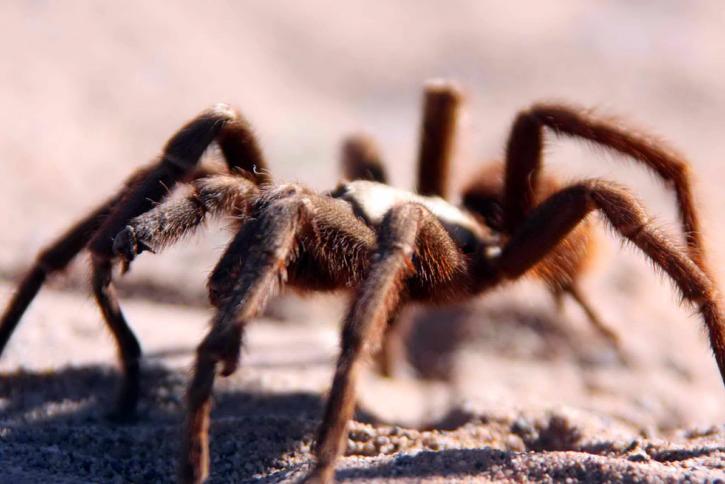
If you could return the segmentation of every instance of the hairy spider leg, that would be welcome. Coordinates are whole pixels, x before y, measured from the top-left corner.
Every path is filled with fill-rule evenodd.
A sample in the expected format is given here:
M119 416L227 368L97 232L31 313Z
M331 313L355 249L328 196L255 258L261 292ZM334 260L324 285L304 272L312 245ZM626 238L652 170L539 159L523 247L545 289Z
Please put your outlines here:
M317 195L293 185L279 187L261 195L254 203L251 217L244 223L210 277L210 287L216 280L219 305L209 333L198 348L194 372L187 394L188 415L186 420L179 477L182 482L202 482L208 474L209 452L208 431L211 392L218 364L223 376L231 374L238 366L243 329L250 320L262 310L268 297L289 277L296 280L301 288L308 288L313 279L331 278L328 288L351 287L362 278L375 238L373 231L358 219L345 202ZM308 257L316 257L316 275L304 274L293 266ZM228 265L241 264L237 276L233 278L225 271Z
M426 82L424 93L423 106L423 116L420 129L418 159L417 192L422 195L433 196L438 196L445 199L449 198L451 165L454 152L455 140L459 110L463 97L460 89L453 83L440 80Z
M107 218L91 240L88 247L92 255L93 281L94 296L115 339L122 364L124 380L113 417L125 419L134 415L138 401L139 387L140 346L124 317L113 289L111 273L114 254L113 245L116 235L123 231L130 220L154 208L178 182L183 181L196 168L203 153L214 140L219 139L228 166L239 176L261 181L267 180L267 174L256 167L264 168L264 162L254 136L246 121L235 111L224 105L218 105L191 120L169 139L158 162L149 169L147 174L129 188L122 201Z
M504 202L504 224L509 233L514 233L533 207L543 164L543 128L547 127L557 135L573 137L589 141L641 163L661 178L668 187L672 187L675 193L684 237L690 258L712 279L711 272L706 264L699 217L696 210L691 185L688 163L684 157L654 138L623 127L611 120L596 118L582 109L556 104L536 104L529 109L521 112L516 118L511 129L506 152Z
M503 228L509 234L514 233L534 206L542 200L537 200L537 193L544 182L541 174L543 166L544 127L550 128L557 135L568 136L589 141L639 162L658 175L666 184L674 189L683 232L689 255L705 274L712 279L712 273L706 264L699 220L694 204L687 161L680 155L653 138L622 127L611 120L597 118L581 109L555 104L537 104L518 114L512 126L507 146L504 179L503 210ZM591 244L582 238L587 234L578 228L574 240L566 239L563 243L572 247L563 246L553 251L552 256L561 253L560 261L551 260L540 266L544 279L552 279L549 284L555 300L560 299L562 293L567 294L580 306L596 330L609 341L619 354L621 359L625 361L617 333L603 322L579 287L578 278L582 271L577 267L566 268L558 265L578 261L584 262L589 256L581 251L586 251Z
M504 278L514 279L521 276L543 258L592 211L596 210L602 213L618 234L638 247L655 265L663 270L674 282L683 300L693 305L700 313L707 329L712 349L722 377L725 384L725 325L714 284L690 257L679 249L654 227L646 213L637 200L624 188L614 183L600 180L588 180L564 188L533 209L503 249L496 267Z
M97 230L121 197L117 195L104 203L73 225L55 241L40 252L33 266L23 277L9 302L0 320L0 355L1 355L22 316L48 277L53 274L64 269L86 245L93 233Z
M464 265L464 259L456 249L455 244L435 217L422 206L412 202L393 207L388 213L378 230L378 245L371 258L373 262L367 275L358 287L351 305L344 320L341 342L341 351L337 364L334 379L317 439L316 453L317 461L316 466L308 478L308 482L332 482L335 462L343 450L346 440L348 422L352 417L355 405L355 389L358 375L362 364L377 351L384 337L386 324L408 297L407 281L416 273L421 278L422 266L432 264L442 269L442 273L424 283L434 287L460 277L464 273L457 271ZM436 259L448 258L447 267L436 265ZM421 265L414 264L414 258Z

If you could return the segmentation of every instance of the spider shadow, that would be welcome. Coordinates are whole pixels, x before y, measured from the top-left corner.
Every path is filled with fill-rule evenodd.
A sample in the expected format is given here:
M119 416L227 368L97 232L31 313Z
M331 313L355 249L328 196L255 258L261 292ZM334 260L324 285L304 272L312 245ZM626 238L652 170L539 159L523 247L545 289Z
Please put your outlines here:
M85 366L50 372L13 371L0 373L0 437L4 467L21 469L30 476L53 475L53 480L88 481L92 480L134 482L171 482L175 473L184 414L183 396L188 377L185 371L171 370L161 366L144 366L142 384L145 391L140 406L139 419L126 424L112 423L103 416L111 408L120 377L113 368L104 366ZM256 481L259 475L288 467L285 458L311 446L325 402L318 394L301 392L275 393L236 389L220 384L212 413L211 442L212 475L210 482L233 482ZM359 411L355 419L371 421L374 417Z
M455 370L455 359L458 352L464 346L474 346L478 351L513 359L531 359L542 361L567 360L581 367L609 366L613 364L624 364L604 341L594 344L590 343L597 336L582 330L576 330L566 319L545 308L526 308L514 302L494 303L486 300L485 304L468 304L416 309L407 315L405 341L408 362L421 378L432 380L452 381Z

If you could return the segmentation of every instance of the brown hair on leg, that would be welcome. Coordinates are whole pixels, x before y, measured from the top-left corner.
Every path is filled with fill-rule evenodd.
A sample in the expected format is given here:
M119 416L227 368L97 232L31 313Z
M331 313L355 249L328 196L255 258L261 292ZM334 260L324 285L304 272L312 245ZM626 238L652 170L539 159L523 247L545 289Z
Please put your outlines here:
M239 248L241 253L236 255L244 261L237 279L228 281L234 285L223 290L224 298L220 297L219 308L214 318L210 331L198 348L194 375L187 391L188 408L179 471L179 477L182 482L202 482L208 474L209 452L209 441L208 437L210 402L216 364L221 363L221 375L227 376L233 373L238 366L243 328L264 306L267 299L284 277L285 269L295 251L297 238L304 216L298 202L283 200L259 206L254 218L242 227L229 246Z
M405 281L414 271L412 259L416 246L416 240L425 219L426 210L416 204L407 204L393 208L380 227L378 248L372 257L373 263L367 276L355 293L355 298L346 315L341 340L341 349L331 390L317 440L316 448L317 464L307 481L327 483L333 480L335 463L344 446L347 425L353 414L355 403L355 387L362 360L377 349L383 335L386 323L399 305Z
M125 264L129 264L136 256L145 250L156 252L175 243L181 238L189 234L199 227L209 217L217 217L223 215L242 217L247 210L249 200L259 193L258 187L244 177L228 175L216 175L198 179L191 183L191 193L184 198L168 200L149 211L131 220L125 228L115 237L113 246L114 254L121 256Z
M151 209L161 200L166 197L176 183L192 176L202 154L227 123L236 119L237 114L225 106L218 106L200 114L185 125L170 138L159 161L149 166L132 179L123 198L104 221L89 243L88 248L95 256L113 258L112 244L116 235L123 230L131 219Z
M453 154L458 113L462 98L462 94L460 90L454 83L440 80L426 82L423 106L423 118L421 126L418 159L418 173L417 192L422 195L448 197L449 193L449 182L451 161Z
M536 104L518 115L511 130L507 147L504 202L505 224L509 232L513 233L534 205L539 176L542 166L543 128L547 127L559 135L574 137L590 141L641 163L660 177L675 193L683 234L691 258L712 280L712 273L706 262L700 224L692 192L688 163L685 158L655 138L637 132L611 119L597 118L584 110L557 104Z
M207 478L209 471L209 425L211 406L211 394L215 377L216 367L216 361L197 350L197 356L186 397L187 406L178 472L178 482L183 483L201 483Z
M125 420L133 416L136 410L140 389L140 368L141 348L132 331L129 327L120 308L112 282L112 264L108 259L92 257L93 272L92 281L94 295L106 322L115 340L123 372L123 379L121 389L118 396L115 409L109 416L114 419Z
M496 264L503 278L518 278L536 264L590 212L596 209L602 212L617 232L635 245L673 280L683 299L697 307L708 330L711 346L725 384L725 325L715 285L690 257L681 251L651 225L645 212L633 196L625 189L613 183L596 180L590 180L570 186L553 195L534 210L504 248Z
M402 313L404 308L400 306L391 313L385 326L384 334L382 338L380 351L376 355L376 364L379 374L388 378L394 378L396 371L396 366L407 357L405 343L411 328L412 320Z
M248 179L257 185L270 184L272 180L266 160L251 125L238 111L234 111L235 119L227 121L217 136L216 140L224 156L227 165L231 173Z

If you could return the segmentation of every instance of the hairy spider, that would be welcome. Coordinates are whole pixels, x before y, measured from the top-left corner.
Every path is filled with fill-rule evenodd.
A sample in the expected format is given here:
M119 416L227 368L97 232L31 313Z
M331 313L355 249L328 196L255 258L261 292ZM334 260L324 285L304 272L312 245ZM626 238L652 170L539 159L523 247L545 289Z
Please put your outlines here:
M462 207L428 194L445 194L445 169L420 181L418 195L382 184L384 170L347 170L362 179L344 182L329 193L317 193L299 184L257 184L247 178L224 175L193 180L194 191L188 199L170 200L134 219L116 237L112 248L128 264L145 248L159 249L174 242L202 221L206 214L234 213L241 225L208 280L210 298L216 309L209 332L198 347L193 375L187 391L187 411L179 478L185 482L202 482L208 474L209 453L208 436L212 389L217 371L227 377L238 367L243 333L248 322L263 309L269 296L284 284L308 291L352 289L354 296L343 322L340 354L316 445L316 465L308 477L310 481L331 482L335 463L344 446L347 424L354 410L356 381L365 359L379 347L387 327L405 302L435 303L466 300L535 270L546 280L566 284L575 280L586 243L577 243L577 230L590 212L599 211L619 236L635 245L674 282L683 300L695 306L705 323L718 367L725 382L725 326L716 289L706 263L685 160L653 139L576 108L558 104L536 104L518 114L510 134L500 179L477 179L464 194ZM557 134L589 140L646 165L675 189L687 247L685 251L654 227L640 204L626 188L606 180L587 179L560 188L542 176L542 145L545 128ZM354 144L348 147L351 167L360 167L356 159L379 165L375 152ZM448 157L438 154L430 165L445 166Z
M189 385L180 479L192 482L203 480L208 473L208 432L211 391L217 370L225 377L237 369L244 327L264 306L268 297L285 283L307 291L349 289L355 294L344 321L340 356L316 446L317 463L309 478L314 481L330 482L354 407L356 380L365 357L374 352L405 302L437 303L465 300L533 271L554 288L571 289L586 258L588 228L582 226L590 212L598 210L621 237L633 243L673 280L683 299L696 307L704 320L720 372L725 381L725 332L717 292L706 263L685 160L653 139L576 108L540 103L518 114L510 133L504 165L481 174L464 192L461 207L445 201L456 101L450 90L432 87L427 95L420 157L418 195L387 186L379 155L361 138L347 145L345 170L354 181L343 182L331 192L319 194L298 184L272 184L263 169L266 165L249 126L237 113L220 106L194 118L169 140L159 161L135 173L118 194L75 225L39 256L36 264L23 279L0 323L0 349L48 275L65 267L78 252L87 247L92 257L94 294L117 341L125 377L117 409L123 416L132 412L137 402L140 347L121 314L111 281L111 270L118 257L126 268L144 250L164 248L201 224L207 216L233 215L240 226L208 280L210 299L216 308L210 331L198 347L193 377ZM625 188L607 181L590 179L561 187L541 172L544 127L557 134L589 140L644 164L675 190L687 248L685 252L653 226L641 206ZM200 170L197 163L209 143L218 142L230 169L222 174ZM193 190L187 198L162 201L177 182L188 182Z
M246 120L225 105L218 105L196 116L170 138L158 160L136 171L115 195L77 222L39 254L34 265L22 279L0 320L0 355L25 311L49 276L66 268L84 248L91 253L93 294L117 345L120 362L123 372L123 380L114 411L109 416L116 419L126 419L134 416L139 396L139 389L141 347L122 314L112 282L112 270L114 261L113 242L115 236L135 217L151 209L164 199L179 182L212 183L219 172L198 166L201 156L210 144L216 141L225 159L229 179L246 180L254 184L269 182L265 161ZM228 212L230 207L220 206L209 207L213 211Z
M48 277L65 269L84 248L91 252L93 293L117 345L123 379L115 407L108 415L116 420L133 418L139 400L141 347L125 319L118 302L112 283L114 257L112 244L114 236L135 217L150 210L167 197L178 183L193 183L211 212L218 214L234 212L228 200L207 200L203 197L213 196L217 175L226 175L223 180L240 178L256 185L271 182L265 160L247 121L226 106L219 105L199 114L170 138L158 160L136 171L116 194L72 226L39 254L35 264L24 276L0 319L0 356L22 316ZM444 196L446 191L457 111L460 95L455 87L445 84L432 84L427 88L419 161L419 192ZM344 176L351 180L369 180L387 184L387 178L379 150L371 138L360 135L348 138L344 145L342 163ZM226 162L226 174L199 165L200 157L212 141L218 144ZM392 364L402 347L392 331L381 354L381 370L390 376ZM203 217L184 221L190 228L199 225ZM148 249L141 240L137 251ZM177 230L177 226L169 225L162 230ZM128 262L122 259L126 271ZM391 320L390 328L396 327Z

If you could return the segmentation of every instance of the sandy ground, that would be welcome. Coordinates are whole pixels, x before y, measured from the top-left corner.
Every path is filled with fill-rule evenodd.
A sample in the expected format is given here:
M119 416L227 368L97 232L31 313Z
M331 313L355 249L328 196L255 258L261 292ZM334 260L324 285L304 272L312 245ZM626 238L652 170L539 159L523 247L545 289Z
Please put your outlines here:
M556 316L534 284L526 284L466 308L447 309L447 314L411 311L417 323L413 367L434 379L412 378L412 367L392 381L369 371L361 383L359 408L337 476L338 480L435 482L511 479L556 480L564 478L595 480L725 480L725 433L720 383L702 337L688 325L666 317L676 309L664 309L662 318L637 320L643 335L627 335L628 365L621 364L575 313L568 321ZM144 393L139 422L118 426L103 418L111 403L118 376L110 365L114 352L89 299L77 294L49 289L36 303L0 364L0 463L15 482L168 481L173 474L188 366L208 316L207 311L132 299L124 306L145 348ZM301 478L310 465L310 447L331 377L337 345L336 315L319 315L318 304L340 308L340 301L325 299L313 302L291 299L271 303L279 317L293 308L298 321L263 319L250 327L241 371L218 383L212 430L212 482L287 482ZM441 347L440 320L444 316L454 337ZM674 334L658 342L656 326L665 324Z
M506 2L455 2L450 5L416 0L379 3L314 1L218 2L202 7L191 2L64 3L4 2L0 11L0 306L9 298L15 281L43 244L119 185L121 179L155 154L180 122L220 100L240 106L256 127L276 179L299 181L320 190L334 184L340 138L362 128L380 139L396 185L411 185L422 81L441 76L457 79L468 92L454 179L459 186L482 161L500 156L513 113L536 99L565 99L620 115L668 140L690 159L715 273L724 282L725 232L721 129L725 124L725 37L722 30L725 14L720 2L609 2L596 8L574 1L519 9ZM622 335L627 362L621 363L572 306L557 314L542 287L527 281L463 306L434 310L411 308L410 360L393 380L368 372L361 382L359 408L337 476L340 481L447 482L457 480L715 481L725 479L725 395L697 315L677 305L672 288L631 252L604 235L601 256L585 287L604 318ZM10 482L162 482L172 480L189 362L210 316L205 304L204 279L228 237L222 226L213 224L203 235L157 256L143 255L122 285L124 308L145 349L144 391L139 422L119 427L104 420L118 382L112 344L88 295L86 261L81 259L40 294L0 360L0 474ZM310 447L332 373L344 298L331 296L302 300L288 295L273 300L264 317L250 328L240 371L218 383L212 430L212 482L285 482L300 478L310 466ZM609 155L561 142L546 149L550 168L567 179L603 175L631 186L667 230L676 231L671 199L649 176Z

